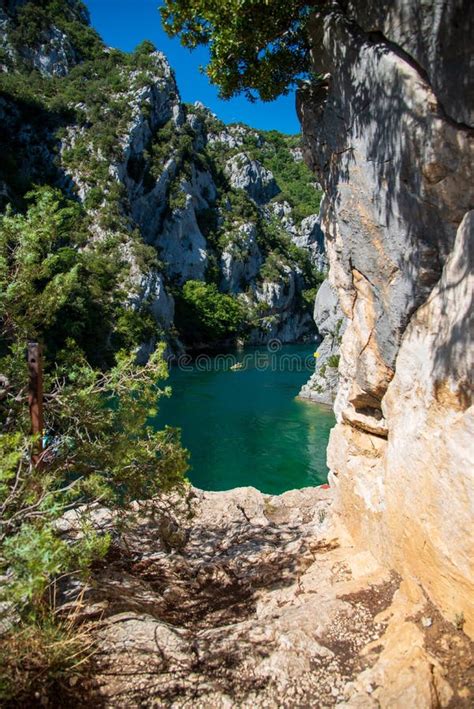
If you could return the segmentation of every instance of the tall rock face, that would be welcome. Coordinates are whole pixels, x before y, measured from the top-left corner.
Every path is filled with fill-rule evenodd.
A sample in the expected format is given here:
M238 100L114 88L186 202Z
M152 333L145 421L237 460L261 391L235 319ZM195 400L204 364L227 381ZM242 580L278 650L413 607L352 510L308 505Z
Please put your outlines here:
M415 577L450 620L464 618L466 631L474 633L474 579L472 538L473 486L472 439L474 424L468 369L473 348L468 336L472 286L472 241L473 87L468 48L472 37L472 8L464 1L425 3L417 0L376 3L370 0L360 3L332 3L311 21L314 72L321 78L301 88L297 102L305 139L305 155L326 192L322 217L330 265L329 278L349 323L342 339L336 407L337 425L332 432L328 452L331 485L335 488L339 511L352 534L370 547L377 556L409 577Z
M64 0L59 3L52 0L42 0L36 3L29 0L3 0L0 4L0 71L22 68L38 71L42 76L53 77L61 77L67 75L71 68L83 60L91 57L96 49L103 46L98 34L89 26L90 20L88 10L81 0Z
M347 325L347 320L340 307L338 299L337 292L327 279L325 280L317 291L314 310L314 318L319 334L322 339L315 354L316 362L316 369L309 381L302 388L298 397L318 403L333 406L336 397L339 379L338 369L340 357L340 348L342 337Z
M320 194L313 189L314 177L301 160L300 137L255 130L242 124L226 125L200 103L189 105L182 103L174 74L165 56L146 40L131 54L105 47L90 25L81 0L54 1L10 0L0 3L0 153L0 210L10 203L24 210L24 196L34 184L58 186L65 196L80 201L89 222L90 242L112 239L121 244L119 258L125 258L132 274L129 305L154 322L152 333L139 352L144 358L162 338L177 352L183 342L191 347L220 346L235 340L236 332L218 342L204 342L178 319L188 304L184 291L187 281L204 281L215 298L222 294L239 302L243 325L237 334L254 345L277 338L285 342L313 340L317 332L310 310L327 261L318 216Z

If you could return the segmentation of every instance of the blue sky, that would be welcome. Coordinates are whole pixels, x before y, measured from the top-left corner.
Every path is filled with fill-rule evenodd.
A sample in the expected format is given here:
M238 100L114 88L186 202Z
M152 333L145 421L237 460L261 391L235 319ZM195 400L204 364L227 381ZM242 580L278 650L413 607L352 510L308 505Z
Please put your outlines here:
M150 39L167 57L175 71L178 85L183 102L201 101L226 122L241 121L260 129L275 129L288 133L296 133L301 130L296 114L294 94L282 97L271 103L257 102L254 105L241 96L224 102L218 98L216 89L199 70L199 66L207 62L207 51L204 47L190 52L181 46L178 39L171 40L162 29L158 10L159 0L84 0L90 12L92 24L108 45L130 52L144 39Z

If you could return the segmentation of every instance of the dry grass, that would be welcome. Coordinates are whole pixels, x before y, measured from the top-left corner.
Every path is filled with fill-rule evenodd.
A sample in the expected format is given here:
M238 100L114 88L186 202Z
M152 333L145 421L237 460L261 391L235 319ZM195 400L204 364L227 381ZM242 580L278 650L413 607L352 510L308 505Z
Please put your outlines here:
M58 610L47 608L41 616L14 625L0 637L0 703L2 707L53 706L65 706L77 692L77 687L90 672L92 658L95 652L93 636L94 623L78 623L78 616L82 607L81 598L66 617L61 617Z

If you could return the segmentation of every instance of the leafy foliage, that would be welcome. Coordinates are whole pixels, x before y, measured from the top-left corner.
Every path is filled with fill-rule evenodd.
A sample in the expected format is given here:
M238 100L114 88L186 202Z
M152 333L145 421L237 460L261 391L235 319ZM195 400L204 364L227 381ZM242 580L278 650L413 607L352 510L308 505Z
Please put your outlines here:
M158 432L151 425L159 399L170 391L160 385L168 375L161 345L143 367L136 364L134 350L143 333L130 325L130 310L124 306L124 292L130 292L124 260L120 256L120 245L113 240L91 241L86 217L78 204L64 199L58 191L44 186L28 196L32 203L24 216L8 210L0 221L0 320L2 324L0 371L0 575L4 579L0 588L0 605L8 623L13 615L18 621L3 641L7 648L15 647L16 630L46 654L45 623L52 622L45 593L52 579L70 572L87 574L92 562L107 552L109 537L96 534L87 516L91 503L100 502L120 513L135 499L144 499L184 484L188 455L180 445L179 432L168 427ZM29 434L30 426L26 388L27 374L24 354L25 338L33 336L45 344L45 433L39 466L31 465L32 448L39 445ZM56 520L68 509L76 509L80 535L72 541L60 535ZM11 684L15 658L8 654L4 693L14 691ZM42 676L51 659L45 655Z
M303 160L295 160L292 152L300 148L300 136L286 136L276 131L268 131L263 134L265 141L265 146L260 159L265 166L272 171L281 190L280 194L274 200L279 202L286 201L292 206L294 221L299 222L306 217L319 212L322 195L322 190L315 187L315 177Z
M340 355L336 354L334 354L327 358L327 366L333 368L337 369L339 365L340 357Z
M305 25L311 3L300 0L266 0L260 3L253 0L221 0L217 3L213 0L165 0L161 13L164 27L170 36L180 35L182 44L191 49L201 45L209 45L210 61L207 67L207 73L211 81L219 86L222 98L229 98L241 92L253 101L257 92L262 100L271 100L282 93L286 93L298 76L307 72L308 64L308 48Z
M181 293L177 299L176 319L180 330L190 343L204 343L212 345L233 338L241 330L244 317L244 311L242 306L236 298L219 292L215 284L210 284L199 281L190 280L185 283Z
M68 338L73 338L93 363L100 363L107 359L111 331L125 296L118 283L125 269L123 260L114 258L118 247L112 238L100 243L93 248L87 247L87 220L82 209L77 203L65 200L57 189L41 188L28 195L31 205L26 215L14 214L10 208L0 220L0 317L3 322L5 342L24 342L28 338L37 338L41 335L45 343L47 356L53 359Z

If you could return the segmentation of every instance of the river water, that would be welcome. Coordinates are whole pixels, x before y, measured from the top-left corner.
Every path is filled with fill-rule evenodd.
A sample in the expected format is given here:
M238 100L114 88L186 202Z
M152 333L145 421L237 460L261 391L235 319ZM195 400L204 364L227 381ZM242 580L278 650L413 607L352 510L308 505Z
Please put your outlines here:
M276 342L268 348L253 348L216 357L201 356L196 360L172 367L169 380L173 393L170 399L162 399L157 424L161 427L164 423L181 428L183 444L191 453L190 481L197 487L207 490L223 490L243 486L253 486L266 493L278 494L286 490L324 483L327 479L326 450L329 433L335 422L333 413L326 408L296 399L298 391L314 370L314 344L279 346ZM230 370L233 361L243 363L243 369Z

